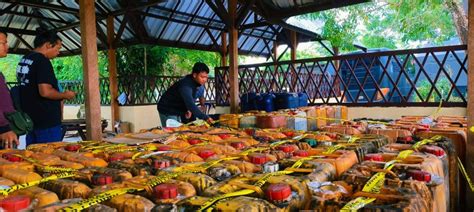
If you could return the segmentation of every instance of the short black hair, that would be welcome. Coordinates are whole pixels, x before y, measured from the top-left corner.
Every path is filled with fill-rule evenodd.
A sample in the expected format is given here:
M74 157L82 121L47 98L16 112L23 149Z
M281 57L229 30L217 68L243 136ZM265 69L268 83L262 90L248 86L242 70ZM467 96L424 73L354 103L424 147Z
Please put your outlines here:
M44 28L38 27L36 30L37 35L36 36L33 43L34 43L34 48L36 48L40 47L46 43L51 43L49 44L55 45L58 41L62 41L60 37L56 34L56 32L45 30Z
M204 72L209 73L209 67L205 64L201 62L196 62L193 67L192 71L193 75L195 73L200 74L198 73Z

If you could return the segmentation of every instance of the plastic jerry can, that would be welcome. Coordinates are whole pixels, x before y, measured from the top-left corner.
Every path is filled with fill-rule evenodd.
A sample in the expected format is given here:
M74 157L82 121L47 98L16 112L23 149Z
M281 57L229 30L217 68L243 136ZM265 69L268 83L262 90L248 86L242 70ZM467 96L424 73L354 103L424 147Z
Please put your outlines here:
M250 93L243 94L240 99L241 101L241 112L244 112L257 109L257 97L259 96L258 94L253 92L248 92Z
M291 116L287 118L287 128L290 129L298 130L307 131L308 129L306 114L305 112L301 111L290 111L287 113Z
M293 109L298 107L299 105L299 98L297 93L276 93L275 96L275 108L276 110L285 109Z
M308 106L308 95L305 93L300 92L299 94L298 92L299 103L299 107L304 107Z
M261 94L261 95L257 97L257 109L259 110L263 110L267 112L271 112L275 110L274 103L275 95L274 95L270 93L264 93L266 94Z

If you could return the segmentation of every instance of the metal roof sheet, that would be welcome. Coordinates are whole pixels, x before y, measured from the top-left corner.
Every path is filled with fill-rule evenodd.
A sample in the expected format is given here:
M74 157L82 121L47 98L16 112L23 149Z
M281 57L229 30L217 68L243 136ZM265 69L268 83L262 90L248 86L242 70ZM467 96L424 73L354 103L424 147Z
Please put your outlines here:
M203 0L171 0L167 1L159 0L124 1L114 0L95 0L98 36L98 46L101 51L107 48L106 42L106 18L111 15L115 16L114 21L114 32L120 39L115 43L117 47L127 46L141 43L213 51L220 51L221 39L221 33L227 30L225 21L221 21L222 14L218 14L215 9L210 6L211 1ZM43 3L28 1L0 2L0 28L14 35L8 37L12 53L24 53L30 50L35 33L35 29L41 25L56 31L63 40L63 55L81 54L81 40L79 22L79 4L73 0L65 0L63 1L47 1ZM278 21L264 16L270 8L289 10L293 7L301 8L307 5L314 7L316 1L305 0L291 1L265 0L262 5L269 8L261 8L262 4L247 5L250 10L242 20L238 43L240 53L264 56L268 56L273 45L273 41L280 43L286 42L280 34L289 27L285 26L283 19ZM307 36L302 40L320 39L318 35L295 27L290 28ZM238 9L245 8L249 1L239 1ZM342 0L336 0L332 2L342 2ZM17 37L21 37L27 44ZM224 2L224 7L228 3Z

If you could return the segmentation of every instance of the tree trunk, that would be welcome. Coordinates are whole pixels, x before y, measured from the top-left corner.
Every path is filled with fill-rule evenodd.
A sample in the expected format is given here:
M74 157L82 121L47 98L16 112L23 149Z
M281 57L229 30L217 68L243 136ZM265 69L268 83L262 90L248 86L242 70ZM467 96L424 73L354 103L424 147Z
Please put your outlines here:
M457 33L460 39L462 44L467 44L468 36L468 25L467 16L464 10L463 11L462 3L457 1L458 0L446 0L444 4L444 5L448 10L450 12L454 22Z

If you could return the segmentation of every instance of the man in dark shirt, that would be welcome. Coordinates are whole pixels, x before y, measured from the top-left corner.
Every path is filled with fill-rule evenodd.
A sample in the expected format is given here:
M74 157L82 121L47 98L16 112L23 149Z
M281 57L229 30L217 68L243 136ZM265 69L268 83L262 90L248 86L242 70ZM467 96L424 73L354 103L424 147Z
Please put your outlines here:
M181 121L182 114L188 118L192 115L200 119L205 120L210 123L214 120L202 112L195 103L196 93L201 89L202 89L208 78L209 69L207 65L198 61L193 67L192 74L186 76L171 86L161 97L157 105L158 111L160 116L161 124L164 128L166 125L166 120L171 119L178 121Z
M56 77L50 60L58 56L62 43L60 38L53 32L39 32L34 41L34 50L23 57L20 61L17 68L17 77L20 84L20 101L22 110L30 116L34 124L34 131L26 135L26 144L43 143L52 142L61 140L61 101L67 99L74 99L75 93L71 91L59 92L58 81Z

